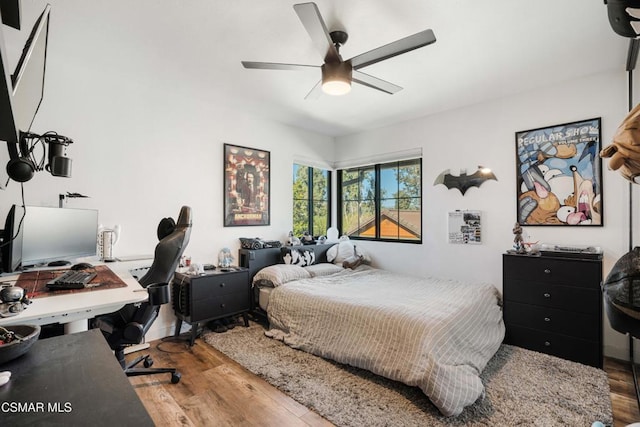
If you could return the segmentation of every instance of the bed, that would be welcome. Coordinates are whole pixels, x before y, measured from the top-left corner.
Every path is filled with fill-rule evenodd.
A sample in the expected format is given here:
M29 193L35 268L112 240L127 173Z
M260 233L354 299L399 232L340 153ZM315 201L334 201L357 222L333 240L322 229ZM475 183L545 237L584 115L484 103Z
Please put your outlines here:
M387 378L420 388L445 416L456 416L483 394L484 388L479 376L504 339L504 327L499 293L494 286L486 284L472 284L451 280L415 277L381 270L362 265L354 269L334 268L334 272L291 279L292 266L269 266L282 263L280 250L264 249L260 250L241 250L240 264L248 268L252 278L265 277L263 271L287 269L287 278L271 287L265 309L269 322L269 329L266 334L291 346L331 360L365 369ZM319 245L306 249L314 251L316 264L326 263L326 254L332 245Z

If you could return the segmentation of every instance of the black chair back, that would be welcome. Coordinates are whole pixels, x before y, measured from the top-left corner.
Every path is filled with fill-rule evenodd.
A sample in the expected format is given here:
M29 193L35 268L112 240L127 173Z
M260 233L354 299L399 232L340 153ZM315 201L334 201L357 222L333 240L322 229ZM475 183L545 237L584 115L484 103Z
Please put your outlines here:
M169 283L179 263L181 257L189 241L191 231L192 219L191 207L186 206L182 206L175 230L161 240L156 246L152 265L148 272L141 278L137 281L145 288L153 283Z

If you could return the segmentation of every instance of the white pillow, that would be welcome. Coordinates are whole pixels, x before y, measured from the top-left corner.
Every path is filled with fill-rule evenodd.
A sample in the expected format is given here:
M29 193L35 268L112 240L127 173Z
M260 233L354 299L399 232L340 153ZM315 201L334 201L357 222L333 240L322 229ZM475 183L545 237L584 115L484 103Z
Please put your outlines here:
M344 261L354 258L354 246L356 249L356 256L363 256L365 261L369 262L370 260L368 256L359 246L355 245L353 241L348 240L346 241L342 241L328 249L326 254L328 261L341 266Z
M311 277L316 277L330 275L344 270L344 268L338 265L330 263L320 263L304 267L304 269L310 273Z
M253 277L253 284L257 286L265 286L276 287L291 281L311 277L310 273L300 266L288 264L275 264L262 269Z

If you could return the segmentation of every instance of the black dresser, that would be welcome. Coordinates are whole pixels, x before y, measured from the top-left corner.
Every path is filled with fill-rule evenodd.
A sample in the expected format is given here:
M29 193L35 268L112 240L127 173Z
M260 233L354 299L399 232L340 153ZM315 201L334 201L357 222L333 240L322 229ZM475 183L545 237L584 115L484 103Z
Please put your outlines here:
M566 359L601 368L603 361L603 353L602 296L601 292L602 272L602 259L567 258L551 256L535 256L511 254L503 254L503 282L504 320L506 327L505 343L549 354Z
M192 275L176 273L172 282L172 302L175 314L178 320L176 325L175 336L179 335L183 320L192 325L190 344L193 345L200 323L236 315L242 314L246 326L248 326L247 314L251 307L250 294L251 290L248 277L248 269L237 267L232 271L226 271L216 270L208 272L203 275Z

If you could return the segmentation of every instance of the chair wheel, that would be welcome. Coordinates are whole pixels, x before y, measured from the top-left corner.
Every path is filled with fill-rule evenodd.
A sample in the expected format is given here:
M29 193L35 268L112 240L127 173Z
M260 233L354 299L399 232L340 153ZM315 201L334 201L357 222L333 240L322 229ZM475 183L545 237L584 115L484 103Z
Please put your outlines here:
M172 373L171 378L171 382L172 384L176 384L180 381L181 377L181 374L178 372L174 372L176 373Z
M143 364L145 368L148 368L152 366L153 364L154 363L152 358L150 357L146 357L143 363Z

